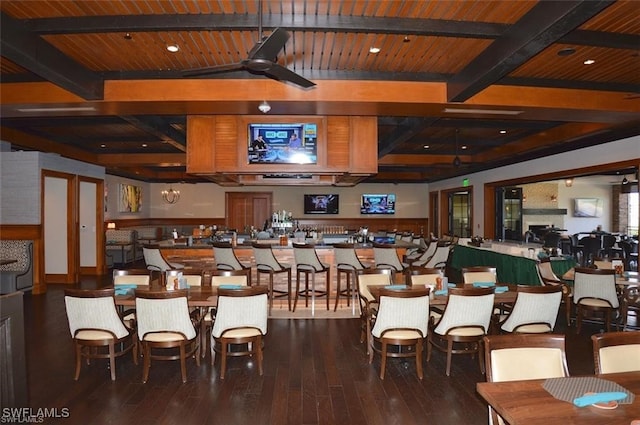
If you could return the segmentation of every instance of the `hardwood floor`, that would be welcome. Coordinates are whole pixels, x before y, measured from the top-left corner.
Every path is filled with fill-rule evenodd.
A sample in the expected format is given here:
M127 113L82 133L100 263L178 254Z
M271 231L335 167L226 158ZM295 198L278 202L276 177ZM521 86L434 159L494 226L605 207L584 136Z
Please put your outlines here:
M417 380L413 360L389 359L385 381L378 378L380 361L377 355L372 366L368 364L364 345L359 343L359 323L357 319L311 320L270 319L265 351L264 376L260 377L253 362L247 358L230 358L225 382L219 380L219 362L212 368L208 356L198 368L192 358L188 363L188 383L181 384L179 362L152 362L149 383L141 384L142 365L135 366L130 355L117 360L116 382L110 380L107 361L99 360L83 366L79 381L74 381L74 354L64 307L63 287L52 285L45 295L25 296L25 318L30 408L69 408L69 418L50 419L45 423L80 424L239 424L394 424L485 425L488 419L486 405L476 392L474 384L484 380L476 360L467 356L454 356L450 378L445 376L445 354L434 351L431 361L425 364L423 382ZM581 336L576 336L573 326L567 334L569 370L572 375L593 373L590 335L600 331L600 325L584 324ZM82 286L102 286L102 278L84 278ZM557 331L564 332L566 327L561 313Z

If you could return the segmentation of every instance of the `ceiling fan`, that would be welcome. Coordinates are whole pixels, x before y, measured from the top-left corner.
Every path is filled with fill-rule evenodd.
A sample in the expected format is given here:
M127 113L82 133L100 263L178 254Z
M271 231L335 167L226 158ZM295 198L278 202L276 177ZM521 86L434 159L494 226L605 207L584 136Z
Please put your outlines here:
M224 72L229 72L243 70L267 76L276 80L290 82L304 88L309 88L315 86L316 84L287 68L276 63L277 54L283 49L290 36L288 32L281 28L277 28L267 37L263 37L262 32L262 2L259 3L259 40L253 47L249 53L248 58L243 60L238 63L190 70L182 72L184 76L191 77Z

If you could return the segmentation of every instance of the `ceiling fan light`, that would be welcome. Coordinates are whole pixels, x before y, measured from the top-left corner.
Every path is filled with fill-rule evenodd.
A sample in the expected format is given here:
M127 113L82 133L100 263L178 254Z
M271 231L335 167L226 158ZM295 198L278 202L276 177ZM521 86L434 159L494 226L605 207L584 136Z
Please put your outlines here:
M271 106L265 101L263 101L258 107L258 108L261 112L265 114L269 112L271 110Z

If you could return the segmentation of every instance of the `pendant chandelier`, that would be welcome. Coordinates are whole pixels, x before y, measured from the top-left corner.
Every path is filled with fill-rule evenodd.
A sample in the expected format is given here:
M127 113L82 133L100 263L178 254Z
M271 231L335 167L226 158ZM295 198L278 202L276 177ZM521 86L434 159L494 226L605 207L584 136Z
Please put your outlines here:
M174 190L171 186L168 190L166 189L161 192L162 197L163 201L169 204L174 204L178 202L180 198L180 191L178 190Z

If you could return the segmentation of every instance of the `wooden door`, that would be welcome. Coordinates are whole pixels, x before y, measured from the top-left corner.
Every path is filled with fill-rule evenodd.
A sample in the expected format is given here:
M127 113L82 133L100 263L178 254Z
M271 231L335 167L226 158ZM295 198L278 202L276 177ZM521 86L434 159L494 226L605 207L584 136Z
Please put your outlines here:
M272 192L226 192L226 226L231 229L235 229L240 232L244 232L252 226L256 229L261 230L267 219L271 216L272 204Z

